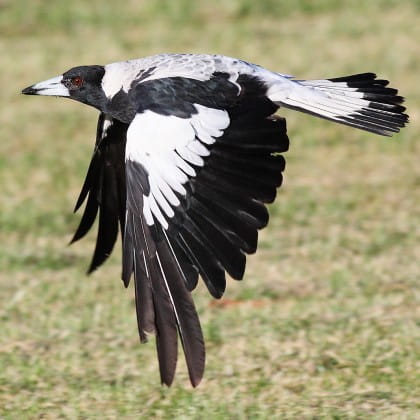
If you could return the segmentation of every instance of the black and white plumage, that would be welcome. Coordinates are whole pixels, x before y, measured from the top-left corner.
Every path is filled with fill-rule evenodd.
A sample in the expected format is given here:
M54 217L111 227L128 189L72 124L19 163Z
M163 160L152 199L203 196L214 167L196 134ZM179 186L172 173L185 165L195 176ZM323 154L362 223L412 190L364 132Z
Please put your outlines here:
M191 296L200 275L213 297L220 298L226 287L225 272L235 279L242 279L247 255L256 252L259 230L268 223L268 213L264 204L272 202L281 183L285 162L281 153L287 151L289 143L284 119L272 115L282 106L382 135L393 135L408 122L402 98L371 72L326 80L298 80L237 59L217 55L164 54L146 58L98 66L75 67L62 75L36 84L23 90L25 94L69 97L100 110L94 154L75 211L86 201L85 211L72 241L80 239L88 232L99 213L97 241L89 272L101 265L111 253L120 228L123 240L122 280L127 287L134 272L135 297L140 339L145 342L149 333L155 333L162 383L172 384L176 367L178 336L181 340L192 385L196 386L203 376L205 355L204 342L198 317Z

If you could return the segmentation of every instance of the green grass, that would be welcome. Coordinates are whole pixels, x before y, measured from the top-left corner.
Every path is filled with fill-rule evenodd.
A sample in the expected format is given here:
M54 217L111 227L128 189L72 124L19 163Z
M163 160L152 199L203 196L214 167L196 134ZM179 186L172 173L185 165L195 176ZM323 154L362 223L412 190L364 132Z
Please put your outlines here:
M292 418L420 418L419 368L420 188L420 98L419 1L273 1L238 0L209 2L199 1L109 2L0 0L0 110L0 177L1 195L0 232L0 419L107 418L245 419ZM75 65L111 62L166 51L205 52L233 55L303 78L330 77L371 70L392 81L406 98L411 123L402 133L389 140L288 111L279 112L287 118L292 145L288 153L284 185L279 191L277 202L270 206L271 223L260 235L259 253L249 258L246 277L242 282L230 281L224 300L214 302L201 284L194 293L207 343L208 357L205 378L198 389L191 389L182 358L173 388L160 387L154 342L141 346L137 336L132 287L125 291L120 281L120 246L107 264L90 277L84 276L94 244L94 234L74 246L67 246L80 217L71 213L88 164L94 141L97 112L63 99L22 97L18 91L32 83L54 76Z

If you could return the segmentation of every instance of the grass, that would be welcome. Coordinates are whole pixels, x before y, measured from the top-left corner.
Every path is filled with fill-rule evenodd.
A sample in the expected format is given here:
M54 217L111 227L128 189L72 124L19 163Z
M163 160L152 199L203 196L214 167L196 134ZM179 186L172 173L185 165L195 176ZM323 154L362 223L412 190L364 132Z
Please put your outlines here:
M244 419L249 418L391 418L414 419L419 417L419 334L420 188L419 144L416 134L420 131L419 45L419 1L271 1L189 2L184 0L145 2L60 2L5 0L0 1L1 110L0 115L0 184L1 188L0 239L0 419L108 418ZM164 51L212 52L236 56L303 78L329 77L372 70L393 81L405 96L412 123L395 138L385 139L288 111L280 112L287 117L291 142L284 184L274 205L270 205L271 223L261 234L259 252L248 259L247 275L243 282L230 281L224 300L214 302L201 284L194 293L207 343L208 358L205 379L198 389L190 389L184 362L180 360L176 381L171 389L160 387L154 343L138 344L132 289L125 290L119 280L121 254L118 247L108 263L89 278L84 275L94 244L94 235L71 247L66 246L80 217L71 214L92 151L97 113L73 102L51 98L28 98L17 94L26 85L55 76L74 65L103 63L147 55Z

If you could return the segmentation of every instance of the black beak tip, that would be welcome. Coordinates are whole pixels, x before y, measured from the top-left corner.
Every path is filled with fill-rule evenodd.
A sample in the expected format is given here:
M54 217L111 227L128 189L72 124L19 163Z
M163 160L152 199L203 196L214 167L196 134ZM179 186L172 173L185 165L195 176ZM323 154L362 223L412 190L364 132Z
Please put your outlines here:
M37 94L37 90L32 87L34 86L30 86L26 88L21 91L22 94L29 95L35 95Z

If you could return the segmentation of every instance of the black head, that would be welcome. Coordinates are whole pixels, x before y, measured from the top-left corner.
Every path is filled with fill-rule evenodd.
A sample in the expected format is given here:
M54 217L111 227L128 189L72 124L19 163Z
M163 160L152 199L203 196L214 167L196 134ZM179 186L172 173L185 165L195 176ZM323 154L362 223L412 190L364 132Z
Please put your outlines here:
M73 68L61 75L33 85L23 90L21 93L31 95L41 95L67 97L92 106L101 110L106 100L106 98L101 86L102 79L105 73L104 66L92 65L90 66L81 66Z

